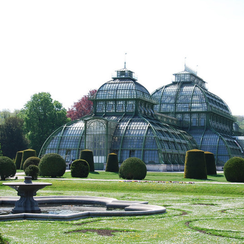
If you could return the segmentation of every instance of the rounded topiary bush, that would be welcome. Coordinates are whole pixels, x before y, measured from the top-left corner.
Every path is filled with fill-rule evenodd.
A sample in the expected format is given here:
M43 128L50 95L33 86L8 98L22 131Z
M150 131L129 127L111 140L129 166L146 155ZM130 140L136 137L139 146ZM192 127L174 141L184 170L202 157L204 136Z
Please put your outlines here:
M81 151L80 155L80 159L82 159L88 162L90 168L90 172L94 172L94 167L93 152L91 150L85 149Z
M22 157L23 151L19 151L16 153L15 162L16 169L20 169Z
M110 172L118 172L119 170L118 158L117 154L113 153L110 153L108 156L106 164L106 168L105 171Z
M13 161L13 160L8 157L4 156L0 156L0 172L1 180L5 180L8 177L13 177L16 173L16 167Z
M216 169L215 158L213 153L209 152L204 152L205 156L206 167L207 171L207 175L215 175L217 174Z
M27 149L23 151L22 156L20 169L23 169L23 166L26 159L33 156L36 156L36 151L32 149Z
M31 176L32 178L32 180L37 180L38 175L39 173L39 169L37 165L29 165L25 170L26 177L27 176Z
M205 156L204 151L195 149L194 149L186 152L185 161L184 174L184 178L203 179L207 179L207 171L206 167Z
M30 157L26 159L23 166L23 168L24 172L26 168L31 165L34 165L38 166L40 161L40 158L36 157Z
M90 168L88 162L82 159L78 159L74 161L73 161L70 168L71 170L71 176L74 177L87 178L88 174L89 176Z
M119 171L119 177L123 178L124 179L132 179L141 180L145 178L147 173L147 169L145 163L140 159L135 157L131 157L122 162Z
M40 175L43 176L48 176L52 177L63 176L64 172L65 174L66 167L66 163L64 159L58 154L54 153L50 153L45 155L41 158L39 165Z
M227 181L234 182L244 182L244 158L238 157L234 157L230 159L225 163L223 170L224 170L224 174Z

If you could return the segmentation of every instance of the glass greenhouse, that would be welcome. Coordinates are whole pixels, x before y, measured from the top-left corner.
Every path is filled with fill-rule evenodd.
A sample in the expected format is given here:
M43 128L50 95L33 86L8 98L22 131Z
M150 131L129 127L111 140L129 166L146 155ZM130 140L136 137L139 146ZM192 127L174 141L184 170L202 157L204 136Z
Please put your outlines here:
M237 156L243 157L243 150L237 138L232 137L234 120L228 107L222 99L208 91L203 80L194 72L186 67L184 71L174 74L175 78L172 83L157 89L151 96L146 88L139 84L133 72L125 68L116 71L112 79L102 85L94 96L90 98L93 102L93 110L92 114L66 124L62 126L52 133L43 145L39 157L47 153L57 153L64 157L67 163L78 158L82 149L92 149L94 157L95 169L104 169L108 154L112 152L117 153L120 164L129 157L138 157L146 163L148 170L167 171L176 170L183 170L186 150L197 148L214 153L217 165L222 166L230 157Z
M158 104L154 106L154 111L162 114L171 116L177 119L180 124L180 127L194 137L199 149L206 151L209 151L215 154L216 162L217 165L222 166L230 157L237 156L243 157L243 151L240 143L237 139L233 137L233 127L234 119L231 114L230 110L225 102L220 98L214 94L208 91L205 85L206 83L193 71L185 67L185 71L174 74L175 80L170 84L162 87L153 92L152 99L156 100Z
M184 166L185 151L198 147L192 136L183 130L179 129L179 125L177 119L169 116L154 112L154 107L157 103L152 99L147 89L137 82L133 72L125 68L118 70L112 80L107 82L100 87L95 95L91 99L93 102L93 114L84 117L79 120L68 123L59 128L47 139L42 148L39 156L49 153L57 153L64 157L67 162L79 158L80 150L87 149L93 150L95 169L103 169L108 155L111 152L117 153L120 164L129 157L136 157L140 158L146 163L149 170L157 170L161 171L170 170L182 170Z

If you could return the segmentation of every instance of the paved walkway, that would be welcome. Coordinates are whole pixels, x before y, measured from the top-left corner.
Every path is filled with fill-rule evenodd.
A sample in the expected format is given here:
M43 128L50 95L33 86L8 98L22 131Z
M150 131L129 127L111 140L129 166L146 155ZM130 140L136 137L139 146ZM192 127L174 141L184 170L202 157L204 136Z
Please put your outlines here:
M122 179L98 179L80 178L46 178L38 177L38 179L48 179L65 180L71 180L78 181L76 180L85 181L108 181L113 182L126 181ZM197 184L244 184L244 182L223 182L205 181L198 182L191 181L192 183ZM18 177L18 179L24 179L25 175L25 173L23 172L17 172L15 176L10 179L16 179L14 178ZM150 181L150 180L146 182L148 182L165 183L177 183L176 181L172 182L166 181ZM140 181L137 182L145 182L147 181L145 180L142 180ZM216 173L223 173L223 171L219 171ZM165 173L173 173L171 172L162 172ZM71 171L69 170L65 171L67 172ZM184 173L182 172L177 172L179 173ZM175 173L177 173L176 172L172 172Z

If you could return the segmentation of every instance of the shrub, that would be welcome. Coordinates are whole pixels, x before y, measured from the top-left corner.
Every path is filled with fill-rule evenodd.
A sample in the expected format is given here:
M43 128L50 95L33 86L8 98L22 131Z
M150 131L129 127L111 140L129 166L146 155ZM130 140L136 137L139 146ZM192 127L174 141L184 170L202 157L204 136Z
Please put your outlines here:
M88 174L89 176L90 168L88 162L82 159L78 159L74 161L73 161L70 168L71 170L71 176L74 177L87 178Z
M240 157L234 157L230 159L225 163L223 170L224 170L224 174L227 181L234 182L244 182L244 159Z
M26 168L31 165L34 165L38 166L40 161L40 158L36 157L30 157L26 159L23 166L23 168L24 172Z
M195 149L194 150L190 150L186 152L185 161L184 174L184 178L203 179L207 179L207 171L206 167L205 156L204 151Z
M207 171L207 175L215 175L217 174L216 169L215 158L213 153L209 152L204 152L205 156L206 166Z
M118 159L117 154L113 153L110 153L108 156L106 164L106 168L105 171L110 172L118 172L119 170Z
M20 169L22 157L23 151L19 151L16 153L15 162L16 169Z
M147 173L147 169L145 163L140 159L135 157L131 157L127 159L121 164L119 171L119 177L123 178L124 179L134 179L141 180L145 178Z
M5 241L2 236L0 232L0 244L6 244L9 243Z
M90 172L94 172L94 167L93 152L91 150L85 149L86 150L82 150L80 154L80 159L82 159L88 162L90 168Z
M38 174L39 174L39 170L38 166L34 165L29 165L25 170L26 177L27 176L31 176L32 178L32 180L37 180Z
M16 172L16 168L14 163L13 160L8 157L4 156L0 156L0 170L1 180L5 180L8 177L12 177L14 176Z
M64 159L58 154L54 153L50 153L45 155L41 158L39 165L40 175L45 176L55 177L59 176L63 176L64 172L65 174L66 167L66 163Z
M32 149L27 149L23 151L21 163L20 169L23 169L23 166L26 159L33 156L36 156L36 151Z

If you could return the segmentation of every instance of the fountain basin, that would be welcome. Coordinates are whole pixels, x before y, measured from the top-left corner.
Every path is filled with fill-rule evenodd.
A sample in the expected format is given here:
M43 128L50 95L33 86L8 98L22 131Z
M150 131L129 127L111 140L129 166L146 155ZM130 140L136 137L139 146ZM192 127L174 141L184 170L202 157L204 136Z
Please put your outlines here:
M121 201L114 198L99 197L83 196L50 196L46 197L35 197L35 201L41 206L43 204L60 204L78 204L101 205L106 207L107 211L88 211L77 213L70 214L66 215L58 214L52 214L30 213L20 213L14 214L0 215L0 221L13 220L21 220L25 219L34 220L68 220L66 221L81 219L81 218L96 217L129 216L152 215L157 214L161 214L166 212L166 208L159 206L153 205L149 205L147 201ZM0 205L13 205L19 200L15 197L0 197ZM121 211L114 211L114 209L121 209Z

